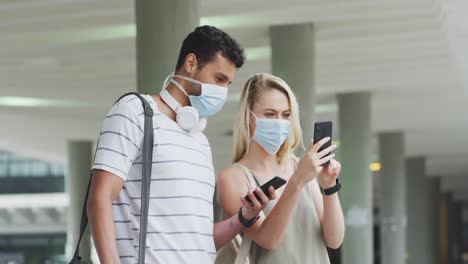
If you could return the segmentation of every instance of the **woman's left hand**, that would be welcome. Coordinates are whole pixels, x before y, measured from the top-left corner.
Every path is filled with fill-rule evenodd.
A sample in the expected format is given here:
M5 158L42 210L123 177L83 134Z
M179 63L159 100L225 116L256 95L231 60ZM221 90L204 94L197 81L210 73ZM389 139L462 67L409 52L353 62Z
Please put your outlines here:
M327 166L322 168L322 169L318 176L318 180L319 184L322 189L327 189L332 187L336 185L336 180L341 170L341 164L337 161L335 159L331 159L329 165Z

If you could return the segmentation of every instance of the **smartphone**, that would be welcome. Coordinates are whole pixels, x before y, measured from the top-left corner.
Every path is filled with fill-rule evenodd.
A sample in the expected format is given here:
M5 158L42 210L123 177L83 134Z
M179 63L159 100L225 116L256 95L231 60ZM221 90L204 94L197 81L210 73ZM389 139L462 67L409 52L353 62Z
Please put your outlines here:
M322 139L330 136L330 140L321 147L318 152L319 152L331 146L332 142L332 122L330 121L326 121L322 122L316 122L314 126L314 133L313 142L314 144L321 140ZM331 161L328 161L321 166L328 166L330 162ZM332 152L328 153L325 157L331 154L331 153Z
M287 181L278 176L276 176L269 181L261 186L260 188L268 197L269 195L269 187L272 186L275 190L279 188L285 184L286 182ZM248 203L252 204L252 202L249 196L247 195L246 194L245 199ZM256 198L260 201L260 198L255 191L253 192Z

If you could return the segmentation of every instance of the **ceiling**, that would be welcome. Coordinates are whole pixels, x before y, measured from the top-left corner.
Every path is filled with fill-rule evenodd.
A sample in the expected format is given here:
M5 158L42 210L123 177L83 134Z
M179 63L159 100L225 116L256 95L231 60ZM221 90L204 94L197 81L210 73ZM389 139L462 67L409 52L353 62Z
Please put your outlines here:
M254 73L271 71L268 26L307 22L316 23L316 65L317 119L337 120L335 94L369 90L372 94L372 128L375 134L385 131L401 131L405 133L407 155L422 155L428 158L427 166L429 174L437 176L468 176L468 169L465 165L468 160L468 120L466 114L468 79L468 51L462 48L468 46L468 22L464 15L468 12L468 4L463 0L312 0L259 0L255 1L241 0L222 1L214 0L200 0L201 23L218 26L233 36L247 49L248 62L237 74L231 90L229 103L219 115L210 119L207 133L211 140L217 169L230 163L231 139L227 132L231 130L240 90L244 81ZM67 139L96 139L101 121L112 102L120 95L136 88L135 58L135 33L133 1L47 0L2 0L0 4L0 121L4 128L0 130L0 148L50 160L65 161ZM376 138L373 152L377 153Z

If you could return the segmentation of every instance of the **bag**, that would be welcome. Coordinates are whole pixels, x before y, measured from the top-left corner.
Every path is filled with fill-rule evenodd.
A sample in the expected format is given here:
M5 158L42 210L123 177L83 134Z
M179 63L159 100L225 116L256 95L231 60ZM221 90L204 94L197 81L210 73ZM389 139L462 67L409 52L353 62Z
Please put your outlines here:
M147 101L139 94L134 92L130 92L120 97L116 102L116 103L123 98L130 95L136 95L141 100L144 111L144 125L143 152L142 180L141 189L142 198L141 201L141 207L140 228L139 241L138 264L145 263L146 235L148 218L149 196L151 180L153 145L153 124L152 120L153 114L153 110ZM80 264L85 263L79 254L80 243L87 226L88 220L86 207L93 174L92 169L90 174L91 174L88 185L82 212L80 227L80 234L73 257L69 264Z
M218 252L215 264L224 264L228 263L241 264L249 264L253 261L250 257L250 249L253 243L251 239L246 236L242 237L239 233L238 235L221 249ZM249 182L251 189L258 186L252 174L249 169L241 164L237 163L233 165L240 167L243 171ZM259 215L265 218L265 216L262 210Z

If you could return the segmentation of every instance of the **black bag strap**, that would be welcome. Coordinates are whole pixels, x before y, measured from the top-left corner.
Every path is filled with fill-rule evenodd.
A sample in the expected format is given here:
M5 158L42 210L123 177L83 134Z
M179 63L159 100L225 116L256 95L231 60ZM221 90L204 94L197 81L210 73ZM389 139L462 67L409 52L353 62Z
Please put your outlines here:
M117 103L123 98L130 95L135 95L141 100L144 111L144 121L143 154L142 179L141 188L141 202L140 225L139 242L138 263L145 263L146 238L148 217L149 201L151 179L152 163L154 137L153 132L153 125L152 118L154 113L150 105L140 94L134 92L130 92L121 96L116 102ZM85 199L83 206L80 227L80 234L73 257L69 264L74 264L83 263L81 256L79 254L80 244L87 226L88 222L87 210L86 209L93 173L91 169L90 177L86 192ZM93 157L96 158L96 152Z

